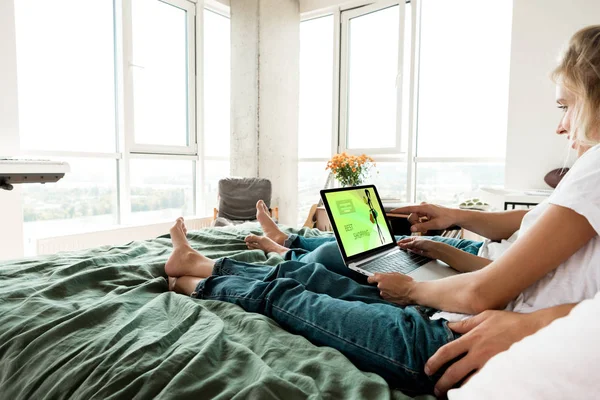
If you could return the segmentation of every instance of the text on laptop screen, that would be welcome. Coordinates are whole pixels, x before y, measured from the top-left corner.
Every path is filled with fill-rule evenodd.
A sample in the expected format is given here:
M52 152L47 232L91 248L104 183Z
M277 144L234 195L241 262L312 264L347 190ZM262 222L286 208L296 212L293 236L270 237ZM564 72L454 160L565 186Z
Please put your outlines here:
M347 257L355 255L394 242L387 225L384 213L380 206L373 188L360 188L362 189L337 191L325 193L338 233Z

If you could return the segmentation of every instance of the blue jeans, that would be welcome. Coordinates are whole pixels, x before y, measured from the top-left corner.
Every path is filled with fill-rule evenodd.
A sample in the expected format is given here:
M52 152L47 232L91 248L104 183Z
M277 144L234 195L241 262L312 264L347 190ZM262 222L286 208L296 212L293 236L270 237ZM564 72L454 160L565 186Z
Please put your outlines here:
M284 256L285 260L300 261L304 263L319 263L324 265L329 269L339 272L342 269L347 269L334 236L333 235L308 238L300 236L294 234L289 236L287 240L284 242L284 246L290 249ZM483 243L464 239L447 238L439 236L424 237L425 238L448 244L459 249L472 254L477 255L479 250ZM396 242L409 236L395 236ZM357 272L355 276L361 276Z
M212 276L199 283L192 297L229 302L240 306L247 311L262 314L274 320L285 330L303 336L318 346L329 346L341 352L361 370L378 373L392 386L410 394L431 393L444 368L433 377L426 376L423 371L426 361L442 346L456 338L448 327L446 321L428 319L434 310L416 306L401 307L383 300L375 286L363 284L349 278L354 272L345 267L337 273L320 264L286 261L276 267L252 265L224 258L216 262Z

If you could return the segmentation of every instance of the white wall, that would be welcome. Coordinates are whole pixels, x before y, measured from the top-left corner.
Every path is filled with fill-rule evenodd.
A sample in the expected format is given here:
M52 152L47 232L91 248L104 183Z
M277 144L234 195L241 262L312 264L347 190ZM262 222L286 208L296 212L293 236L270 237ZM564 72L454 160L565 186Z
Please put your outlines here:
M257 151L259 144L259 95L258 91L260 42L259 33L259 0L234 0L230 10L231 20L231 136L230 146L231 162L231 176L237 176L258 177L258 160Z
M298 0L261 0L260 44L261 48L260 57L259 91L260 105L260 137L258 153L259 167L259 176L270 179L273 184L273 203L278 206L281 223L294 227L297 222L298 159L299 94L300 16Z
M17 79L15 37L14 6L13 0L0 0L0 131L0 158L17 155L19 151L17 92ZM23 253L23 246L22 197L19 186L11 192L0 190L0 260L22 257Z
M295 225L297 216L297 179L299 83L299 25L300 17L298 0L231 0L231 60L232 64L231 93L232 110L231 115L231 174L237 176L269 178L273 185L272 205L279 207L280 222L289 225Z
M566 45L569 39L578 29L600 22L600 0L515 0L514 5L508 125L505 187L513 189L538 188L548 188L543 179L546 173L552 169L562 167L568 154L572 154L564 137L554 134L561 115L555 104L555 87L549 76L556 65L561 51Z

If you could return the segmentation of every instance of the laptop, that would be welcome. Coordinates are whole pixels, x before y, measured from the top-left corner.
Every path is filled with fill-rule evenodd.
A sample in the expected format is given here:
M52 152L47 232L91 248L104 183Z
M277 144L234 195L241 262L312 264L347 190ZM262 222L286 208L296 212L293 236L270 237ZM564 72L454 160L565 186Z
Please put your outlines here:
M381 200L374 184L354 187L321 190L320 193L332 226L342 256L347 267L366 276L371 276L375 273L399 272L410 276L417 281L433 280L455 275L460 273L441 261L433 260L399 248L393 235L390 224L385 215Z

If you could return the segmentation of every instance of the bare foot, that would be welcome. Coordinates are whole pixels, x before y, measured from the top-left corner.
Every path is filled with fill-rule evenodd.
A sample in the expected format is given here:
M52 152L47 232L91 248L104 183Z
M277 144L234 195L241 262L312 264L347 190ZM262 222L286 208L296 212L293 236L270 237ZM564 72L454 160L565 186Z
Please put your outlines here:
M203 279L198 277L190 276L182 276L178 278L169 278L170 290L180 294L191 295L195 290L197 286ZM173 284L171 287L171 282L173 279Z
M175 224L170 230L171 238L173 245L173 251L169 259L165 265L165 272L170 277L178 277L186 275L191 276L195 276L201 278L205 278L211 275L213 270L214 262L190 247L185 234L186 230L183 218L178 218Z
M283 245L285 241L288 237L288 235L281 231L276 224L271 218L269 210L263 200L259 200L256 205L257 212L256 217L261 226L265 236L272 240L274 242L279 245Z
M289 249L277 243L269 237L265 236L248 235L245 239L246 244L249 249L260 249L266 253L275 252L281 255L285 254Z
M168 285L169 291L173 291L175 290L175 286L178 279L177 277L168 277Z

